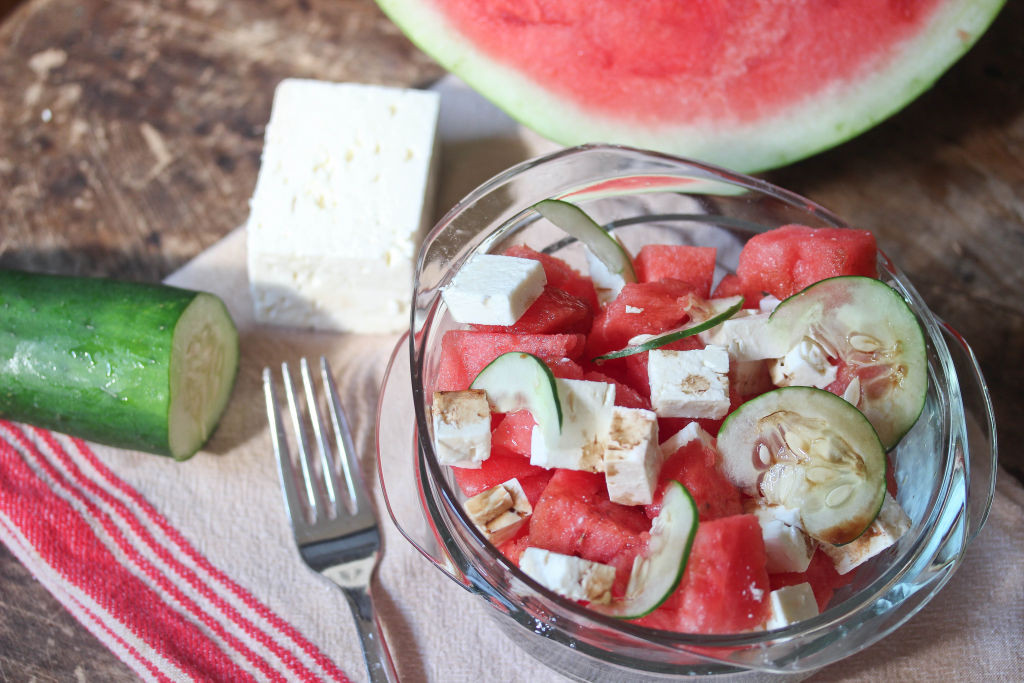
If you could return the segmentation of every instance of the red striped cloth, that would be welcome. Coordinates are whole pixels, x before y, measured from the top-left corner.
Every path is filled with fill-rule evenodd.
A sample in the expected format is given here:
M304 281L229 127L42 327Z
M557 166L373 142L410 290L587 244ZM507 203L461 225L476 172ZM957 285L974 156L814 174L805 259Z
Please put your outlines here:
M245 680L290 681L349 680L336 664L306 637L203 555L134 488L115 474L84 441L0 420L0 539L73 615L145 680Z

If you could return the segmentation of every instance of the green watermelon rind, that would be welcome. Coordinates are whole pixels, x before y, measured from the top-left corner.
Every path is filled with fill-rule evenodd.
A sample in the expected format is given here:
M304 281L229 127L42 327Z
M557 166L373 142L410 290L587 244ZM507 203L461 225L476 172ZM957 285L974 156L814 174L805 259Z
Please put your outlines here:
M948 1L931 16L925 28L897 48L896 55L886 58L888 66L863 77L850 86L815 93L772 116L751 124L728 125L718 121L692 124L636 125L585 109L483 53L457 31L428 0L377 0L379 6L413 43L521 123L553 141L569 146L599 142L645 148L687 157L749 173L782 166L833 147L856 136L898 112L935 83L981 37L1006 0Z

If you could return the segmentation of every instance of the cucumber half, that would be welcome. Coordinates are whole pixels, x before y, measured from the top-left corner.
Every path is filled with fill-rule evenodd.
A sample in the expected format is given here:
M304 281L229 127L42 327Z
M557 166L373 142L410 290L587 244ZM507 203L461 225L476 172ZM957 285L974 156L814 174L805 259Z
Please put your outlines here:
M169 456L182 461L192 455L207 441L227 404L239 362L238 335L227 309L215 295L166 286L101 279L50 275L1 270L0 283L0 417L47 428L103 444Z
M742 309L744 299L740 296L737 301L723 311L703 321L697 322L692 321L686 325L652 337L638 344L632 344L622 349L604 354L593 359L594 362L599 362L628 356L658 348L687 337L692 336L711 329L726 321Z
M686 567L698 524L698 511L693 498L682 484L671 479L667 484L659 513L653 520L647 552L635 559L625 596L606 605L592 604L592 608L610 616L626 619L635 619L647 615L663 603L678 587Z
M810 387L785 387L765 393L741 405L723 423L717 438L724 474L736 485L752 495L760 495L768 502L798 510L804 532L820 541L838 546L853 541L872 523L881 507L885 492L886 453L872 425L864 415L847 401L826 391Z
M628 252L616 238L596 222L584 211L576 205L558 199L547 199L536 203L533 207L538 213L553 224L581 242L606 266L609 272L620 276L627 282L636 282L637 278L631 258Z
M782 334L788 334L791 348L805 338L817 344L831 361L836 359L850 370L853 378L844 396L867 416L887 450L892 448L914 424L923 410L927 389L927 365L925 337L920 324L904 299L893 289L879 280L860 276L841 276L820 281L783 301L771 314L769 326Z
M497 357L479 372L471 384L471 388L484 390L494 412L506 413L524 409L528 409L545 436L555 437L561 432L562 412L554 375L545 363L538 357L524 352L507 352Z

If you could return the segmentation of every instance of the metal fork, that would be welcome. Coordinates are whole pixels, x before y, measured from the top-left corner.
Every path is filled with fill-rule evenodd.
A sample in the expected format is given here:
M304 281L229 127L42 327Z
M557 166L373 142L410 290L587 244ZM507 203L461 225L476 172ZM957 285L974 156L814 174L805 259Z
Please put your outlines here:
M289 450L270 367L263 369L263 381L269 424L287 510L298 550L306 564L341 587L354 616L370 680L374 683L398 680L383 632L377 623L369 587L377 565L381 540L378 521L366 495L349 428L328 363L322 356L319 363L324 395L333 428L334 448L329 444L307 359L301 358L300 370L305 396L305 413L300 407L287 363L282 363L281 371L298 452L297 463ZM315 438L316 457L310 447L304 414Z

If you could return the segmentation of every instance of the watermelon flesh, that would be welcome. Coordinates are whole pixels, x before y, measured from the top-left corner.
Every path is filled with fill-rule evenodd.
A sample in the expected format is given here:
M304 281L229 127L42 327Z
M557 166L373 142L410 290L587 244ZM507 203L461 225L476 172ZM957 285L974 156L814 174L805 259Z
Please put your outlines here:
M510 3L504 0L378 0L378 4L417 45L517 119L560 144L573 145L600 141L675 153L747 172L779 166L837 144L869 128L906 105L927 88L979 38L1002 6L1003 0L926 0L825 2L778 0L756 3L695 3L661 0L638 3L570 0L540 3Z

